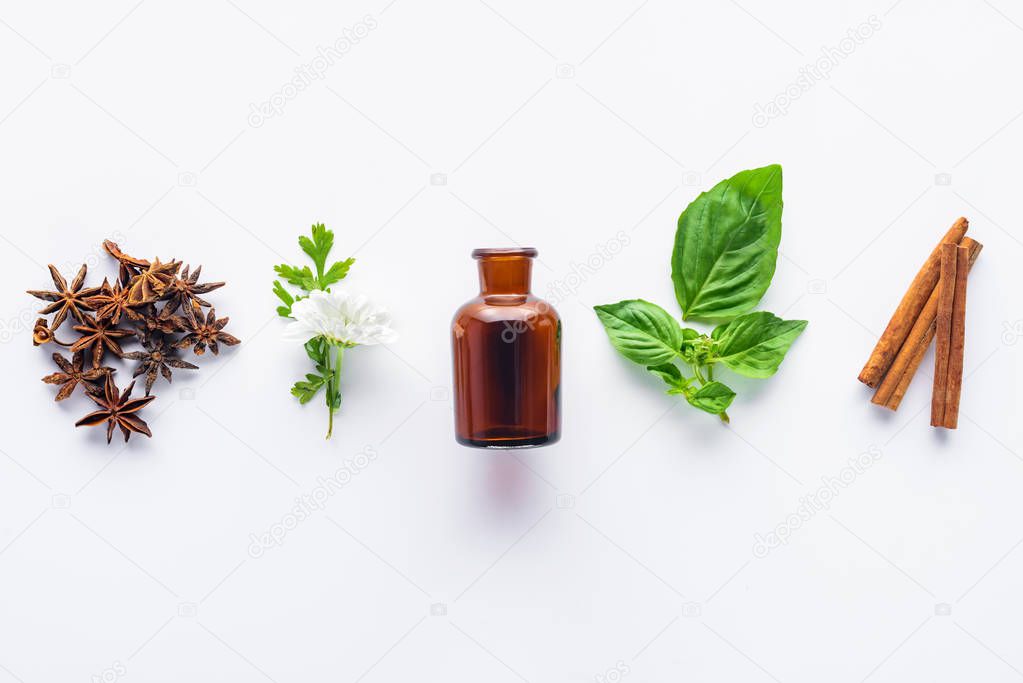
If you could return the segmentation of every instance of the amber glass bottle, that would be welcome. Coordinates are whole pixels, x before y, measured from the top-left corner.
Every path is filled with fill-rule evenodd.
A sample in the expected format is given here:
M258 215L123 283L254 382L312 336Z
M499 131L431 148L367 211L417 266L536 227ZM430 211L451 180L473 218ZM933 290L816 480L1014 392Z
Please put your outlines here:
M560 320L553 307L530 293L532 260L538 253L532 248L476 249L471 255L478 260L480 294L457 310L452 325L455 423L456 441L468 446L498 448L541 446L556 442L560 435Z

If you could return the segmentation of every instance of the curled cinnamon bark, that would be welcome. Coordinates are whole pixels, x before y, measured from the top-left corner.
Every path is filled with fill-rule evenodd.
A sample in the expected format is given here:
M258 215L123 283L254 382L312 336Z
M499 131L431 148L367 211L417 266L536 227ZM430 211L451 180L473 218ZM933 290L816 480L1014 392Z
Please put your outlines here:
M935 335L935 322L937 315L939 288L935 287L883 380L872 398L873 403L893 410L897 410L905 394ZM968 237L964 237L959 245L968 249L968 268L975 263L984 245Z
M957 425L964 368L965 317L969 261L968 250L960 246L956 251L957 265L951 325L951 339L949 348L948 375L946 386L945 406L942 426L949 429L956 429Z
M936 321L935 358L930 425L935 426L944 426L944 422L949 376L950 355L952 340L953 314L958 260L957 255L958 245L947 243L942 245L941 253L938 304Z
M872 388L877 387L889 369L920 315L939 280L941 246L946 243L957 245L961 242L968 228L967 218L959 217L947 232L920 269L909 287L859 375L858 379Z

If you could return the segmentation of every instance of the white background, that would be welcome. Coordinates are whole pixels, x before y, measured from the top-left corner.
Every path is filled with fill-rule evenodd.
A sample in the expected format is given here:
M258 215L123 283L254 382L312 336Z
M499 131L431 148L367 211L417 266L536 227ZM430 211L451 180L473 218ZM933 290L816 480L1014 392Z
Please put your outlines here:
M4 396L0 459L0 681L615 681L618 666L634 681L1012 681L1023 677L1023 511L1019 389L1023 325L1018 156L1023 142L1023 8L1007 0L767 3L415 1L281 4L258 0L0 4L0 210ZM640 296L677 312L668 276L676 216L697 193L739 170L774 162L785 166L783 257L762 309L811 322L774 379L721 377L738 391L729 428L665 395L657 380L615 355L590 306ZM243 345L200 360L201 372L179 371L145 412L155 436L106 446L102 432L72 427L92 406L81 395L54 406L49 348L32 348L30 327L39 304L22 290L49 286L45 265L91 263L90 283L116 272L98 244L115 234L130 253L203 263L207 278L230 283L209 296ZM452 312L476 290L473 246L539 247L534 291L570 282L574 293L556 302L564 321L564 433L555 447L505 454L462 448L452 438L448 325ZM959 431L941 434L928 426L930 355L898 414L874 407L856 375L911 277L943 231L961 214L985 248L970 280L965 382ZM294 238L320 220L336 231L338 256L358 257L348 282L393 311L401 342L349 353L335 439L324 442L325 408L298 405L287 390L308 366L301 346L283 341L270 290L273 263L302 258ZM376 28L258 128L250 125L250 105L266 101L347 29L369 20ZM751 117L873 14L881 26L790 102L786 113L757 128ZM757 558L754 539L781 526L853 458L874 448L880 458L834 495L829 507L791 524L787 543ZM315 513L292 526L294 501L368 447L377 457ZM254 557L251 539L287 522L281 543ZM594 256L621 234L629 241L612 259Z

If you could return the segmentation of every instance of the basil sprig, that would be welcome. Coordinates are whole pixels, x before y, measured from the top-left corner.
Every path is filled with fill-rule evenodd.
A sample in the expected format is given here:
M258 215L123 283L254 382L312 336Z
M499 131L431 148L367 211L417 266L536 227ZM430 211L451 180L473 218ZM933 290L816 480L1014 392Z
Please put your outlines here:
M766 292L774 275L781 234L782 196L782 169L778 164L761 168L743 171L699 195L680 215L671 259L673 284L683 319L710 319L721 323L708 335L682 325L660 306L638 298L594 307L613 345L625 358L642 365L668 385L667 393L684 397L690 405L729 421L727 411L736 393L713 376L717 362L741 375L754 378L767 378L776 373L789 348L807 326L807 320L783 320L768 312L751 312Z

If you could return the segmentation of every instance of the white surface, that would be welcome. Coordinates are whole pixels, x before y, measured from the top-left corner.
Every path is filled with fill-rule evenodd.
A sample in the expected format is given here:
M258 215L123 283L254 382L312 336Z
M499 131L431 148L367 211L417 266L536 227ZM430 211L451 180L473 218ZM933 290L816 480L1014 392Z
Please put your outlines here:
M291 9L265 1L6 4L0 10L0 242L5 330L0 471L0 681L614 681L621 665L626 680L1009 681L1022 677L1023 467L1019 430L1023 271L1018 212L1023 10L1009 2L730 3L489 1L310 3ZM662 394L657 380L615 355L589 306L641 295L676 312L667 262L677 214L700 190L741 169L775 162L785 168L784 258L761 308L811 321L775 379L727 379L739 392L730 429ZM188 378L182 370L147 412L155 439L133 438L127 450L72 426L89 408L81 397L55 407L46 384L51 349L33 349L29 330L38 302L20 292L48 285L44 264L98 263L97 271L115 272L97 245L116 233L130 253L182 257L230 284L210 297L243 342ZM556 447L505 455L464 449L452 438L448 320L477 284L470 249L513 242L540 248L533 289L575 280L575 293L557 303L565 322L564 435ZM928 428L930 357L897 415L876 409L855 377L904 288L940 233L961 213L985 248L971 279L961 429L945 435ZM300 258L294 237L317 220L336 230L339 256L357 255L349 282L391 308L403 338L391 349L357 349L349 355L336 438L324 443L325 410L296 405L287 388L307 367L301 347L283 341L270 290L272 263ZM376 25L347 55L260 127L249 126L250 104L265 101L325 46L369 15ZM368 446L377 458L261 557L250 556L250 538L286 521L294 501ZM881 27L765 127L753 126L752 114L873 14ZM880 458L764 558L754 556L755 535L772 531L856 457L874 447ZM629 246L581 278L576 267L622 232Z

